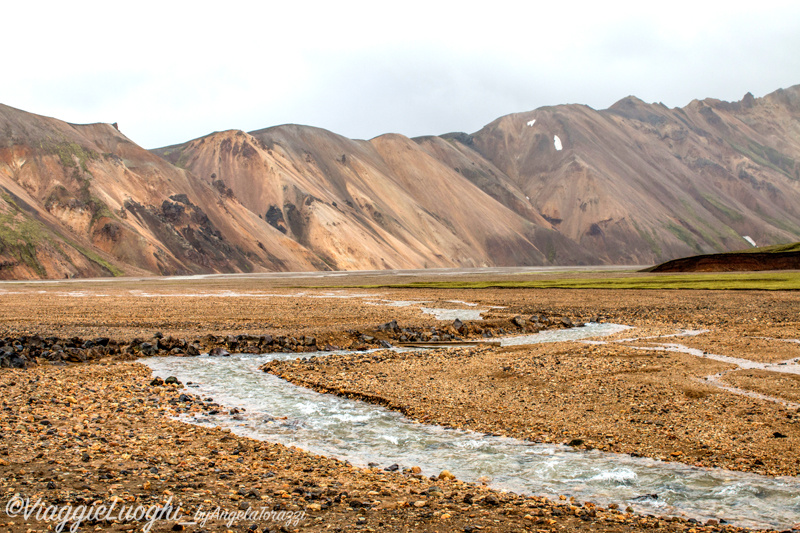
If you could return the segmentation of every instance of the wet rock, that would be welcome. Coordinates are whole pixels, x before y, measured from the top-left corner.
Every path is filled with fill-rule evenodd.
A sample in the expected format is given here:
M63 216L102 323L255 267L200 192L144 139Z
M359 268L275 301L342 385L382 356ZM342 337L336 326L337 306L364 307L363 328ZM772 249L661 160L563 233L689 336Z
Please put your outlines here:
M485 505L492 506L498 506L500 503L499 499L494 495L490 494L485 497L484 497L482 501Z
M393 332L399 329L397 321L393 319L393 320L390 321L384 324L378 326L377 329L380 331L389 332Z
M650 493L652 494L647 494L638 496L631 499L630 501L654 501L659 499L659 498L658 494L654 493Z
M143 342L138 345L138 349L141 355L148 356L152 356L157 354L158 348L154 345L148 342Z
M520 328L524 328L528 325L528 321L522 317L520 316L516 316L512 319L512 323L516 326Z
M232 355L226 349L219 347L218 347L211 349L209 352L209 356L217 357L218 356L226 357Z
M181 385L181 382L174 376L169 376L164 380L164 384L169 385L173 384L176 385Z
M566 445L574 447L580 446L584 444L584 440L579 438L574 438L576 439L573 439Z
M460 319L457 318L452 324L453 328L459 331L460 331L464 324L463 323Z

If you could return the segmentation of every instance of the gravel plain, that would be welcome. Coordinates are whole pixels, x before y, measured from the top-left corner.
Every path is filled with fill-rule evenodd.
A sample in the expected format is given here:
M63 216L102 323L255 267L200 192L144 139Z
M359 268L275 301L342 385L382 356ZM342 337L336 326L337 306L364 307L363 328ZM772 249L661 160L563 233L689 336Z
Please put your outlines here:
M377 328L394 319L402 329L473 338L561 326L561 318L582 323L593 318L635 327L606 341L637 337L640 341L597 344L570 342L532 346L466 348L410 354L389 352L330 356L313 362L270 364L269 371L314 389L379 402L421 421L544 442L553 442L772 475L800 474L800 412L794 407L733 394L704 381L704 377L722 372L729 383L791 402L798 400L798 381L793 375L734 370L734 365L682 353L644 350L668 341L758 362L779 362L797 354L798 321L799 295L792 292L343 289L224 279L211 280L28 284L0 286L0 337L41 336L151 340L156 333L189 340L207 335L315 336L318 344L357 347L365 335L394 343L400 333ZM451 479L446 472L438 480L416 474L359 468L298 450L175 421L170 417L183 412L225 410L174 385L152 383L150 371L129 354L98 358L85 363L37 364L25 369L0 369L0 487L7 503L16 493L59 505L116 501L146 505L177 500L186 515L218 506L230 511L258 508L307 513L298 524L240 520L228 527L221 519L191 526L165 520L156 522L152 530L227 531L401 531L733 531L733 526L644 516L585 503L518 496ZM398 301L425 302L426 307L485 310L485 321L465 322L463 332L418 310L421 305L395 306ZM55 525L0 514L0 531L39 531ZM84 524L81 530L142 531L142 521ZM658 338L688 329L709 331L693 337ZM517 327L514 317L524 317L527 323Z

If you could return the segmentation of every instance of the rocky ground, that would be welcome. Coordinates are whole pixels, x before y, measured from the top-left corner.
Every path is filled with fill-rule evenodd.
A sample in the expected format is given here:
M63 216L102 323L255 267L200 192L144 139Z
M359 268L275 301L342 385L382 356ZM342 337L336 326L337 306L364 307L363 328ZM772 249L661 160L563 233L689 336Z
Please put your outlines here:
M731 526L640 516L613 509L501 493L447 478L433 480L414 473L363 469L282 446L254 441L222 431L186 425L169 417L180 412L225 410L188 394L177 385L153 384L149 370L133 362L146 342L162 353L158 340L197 342L200 349L264 347L265 337L295 339L292 349L376 346L404 335L475 338L561 326L562 317L578 323L595 318L637 326L637 330L616 337L672 334L682 328L710 328L707 335L669 341L702 344L706 350L771 362L791 357L794 343L761 339L791 339L798 330L796 293L653 291L423 291L260 287L245 280L200 282L24 285L0 287L0 335L7 362L28 349L26 368L0 368L0 485L6 504L16 493L60 505L96 502L151 505L173 498L187 515L219 506L231 512L249 507L307 513L298 524L240 520L229 529L352 531L630 531L656 528L681 531L733 530ZM380 402L421 420L541 441L558 442L775 475L800 473L800 412L778 404L734 395L702 382L702 377L734 368L729 364L678 353L644 351L626 342L600 345L563 343L498 349L479 348L409 354L352 355L274 366L269 370L310 387ZM798 381L790 376L737 371L724 375L733 385L796 401ZM417 308L388 306L386 300L428 301L425 306L488 310L484 322L437 321ZM0 514L0 531L45 530L48 524ZM222 520L185 526L163 519L152 530L227 530ZM53 354L53 344L93 355L81 363L41 356L42 349ZM145 522L93 523L87 529L142 530ZM98 338L116 350L98 350ZM636 346L652 346L663 340L651 339ZM384 327L394 319L398 329Z
M731 394L703 382L702 378L732 367L727 364L679 353L641 351L625 344L599 345L566 342L520 347L441 350L434 352L400 353L385 351L363 355L336 355L309 361L271 362L263 369L295 383L326 392L357 397L394 408L413 418L430 423L516 437L538 442L571 444L581 448L620 452L703 466L713 466L772 475L800 475L800 411L778 404ZM768 391L773 395L798 390L796 376L789 376L783 387Z
M732 526L702 525L680 520L638 516L619 509L503 493L453 479L445 472L431 480L412 470L403 473L360 468L284 446L237 437L227 431L191 426L169 418L182 412L225 411L222 407L185 394L179 385L154 383L148 369L136 363L111 362L0 371L2 418L0 425L0 485L5 505L17 495L60 507L101 504L121 510L170 504L176 508L154 523L151 531L469 531L599 531L618 532L654 529L669 531L737 531ZM210 518L205 524L184 524L218 507L230 513L246 510L284 512L284 520L239 519L229 526L221 519ZM43 531L58 524L2 515L0 522L1 531ZM142 531L148 521L85 522L81 530Z

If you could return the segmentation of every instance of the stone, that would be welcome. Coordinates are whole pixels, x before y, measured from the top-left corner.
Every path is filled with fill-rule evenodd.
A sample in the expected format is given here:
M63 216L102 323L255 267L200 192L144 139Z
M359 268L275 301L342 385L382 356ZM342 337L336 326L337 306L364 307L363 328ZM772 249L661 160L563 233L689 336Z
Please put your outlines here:
M393 319L393 320L390 321L377 327L378 331L395 331L399 329L397 321Z
M455 478L457 477L447 470L444 470L439 474L438 479L443 480L447 481L457 479Z
M226 357L232 355L226 349L219 347L218 347L211 349L209 352L209 356L213 356L215 357L219 356Z
M490 506L496 506L500 504L500 502L498 498L494 495L490 494L483 498L483 503Z
M158 350L157 346L154 345L148 342L143 342L138 345L138 349L141 354L145 356L152 356L157 354Z

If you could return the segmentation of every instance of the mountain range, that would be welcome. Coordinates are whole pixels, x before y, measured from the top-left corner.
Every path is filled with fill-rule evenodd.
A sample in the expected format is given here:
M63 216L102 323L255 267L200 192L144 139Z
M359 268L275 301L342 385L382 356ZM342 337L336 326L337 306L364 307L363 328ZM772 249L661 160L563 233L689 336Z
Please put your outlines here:
M473 134L455 133L411 139L394 133L357 141L312 126L284 125L246 133L236 130L218 132L178 145L146 151L110 124L75 125L0 105L0 280L131 275L169 275L226 272L385 269L536 265L651 264L691 254L719 252L800 241L800 85L755 98L749 92L741 101L697 100L680 109L626 97L603 111L580 105L559 105L501 117Z

